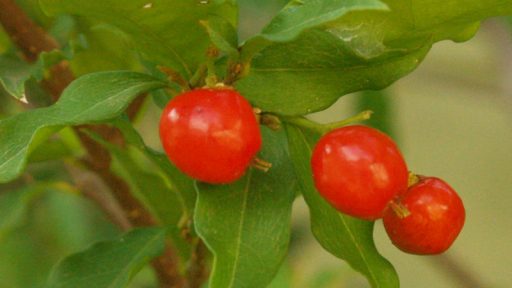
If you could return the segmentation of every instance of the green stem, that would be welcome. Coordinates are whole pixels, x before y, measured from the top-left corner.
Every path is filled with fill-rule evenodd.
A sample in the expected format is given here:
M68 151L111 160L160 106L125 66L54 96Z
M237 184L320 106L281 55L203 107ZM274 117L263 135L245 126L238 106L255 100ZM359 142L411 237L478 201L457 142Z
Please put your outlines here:
M191 87L194 88L200 86L201 84L204 80L205 75L207 71L207 66L206 64L202 64L196 71L194 75L192 77L189 82Z
M300 128L305 128L309 130L317 131L318 132L322 132L323 129L322 124L313 121L303 117L292 117L290 118L283 118L284 122Z
M416 184L420 181L420 176L417 175L412 172L409 172L408 179L408 187L410 187Z
M358 114L340 121L325 124L321 124L308 119L303 117L297 117L283 118L284 121L292 125L302 128L306 128L306 129L315 131L323 135L335 129L357 122L363 121L369 119L371 116L372 112L371 110L367 110Z
M411 213L403 204L393 201L392 200L389 204L389 206L397 216L401 219L408 217Z
M218 50L213 46L212 46L208 49L207 56L207 60L206 64L207 70L206 85L211 88L215 87L218 82L218 79L216 75L215 62L216 59L218 55Z

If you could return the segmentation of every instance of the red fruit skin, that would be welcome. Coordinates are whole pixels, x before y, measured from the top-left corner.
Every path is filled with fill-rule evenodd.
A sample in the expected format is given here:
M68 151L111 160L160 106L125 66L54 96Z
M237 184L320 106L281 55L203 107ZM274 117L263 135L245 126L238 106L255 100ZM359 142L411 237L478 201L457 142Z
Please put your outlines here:
M171 161L183 172L191 177L201 181L216 184L229 183L236 180L242 176L256 154L260 149L262 141L259 126L250 103L234 90L224 88L220 89L198 89L186 92L175 97L166 106L160 119L160 138L165 151Z
M387 233L394 245L404 252L421 255L435 254L439 254L445 251L450 247L461 231L465 221L465 210L462 201L455 191L447 183L440 179L432 177L420 178L419 182L412 186L405 192L399 196L399 203L409 210L410 215L404 218L400 218L391 208L387 209L383 218L383 222Z
M407 189L408 175L406 164L399 150L393 140L385 134L375 129L359 125L354 125L336 129L323 136L314 148L311 163L315 186L320 193L334 208L348 215L368 220L374 220L382 217L383 212L388 202L393 199L395 195L403 190Z

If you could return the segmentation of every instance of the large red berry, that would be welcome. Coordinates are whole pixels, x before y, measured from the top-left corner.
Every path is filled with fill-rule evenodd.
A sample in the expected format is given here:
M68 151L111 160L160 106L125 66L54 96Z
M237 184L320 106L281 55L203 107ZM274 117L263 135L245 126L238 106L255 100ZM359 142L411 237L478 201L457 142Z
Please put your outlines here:
M410 187L407 191L400 195L397 201L390 208L386 210L383 220L386 231L395 246L405 252L415 254L438 254L443 252L449 248L460 232L463 226L465 219L465 210L462 201L455 191L445 182L437 178L426 177L420 178L419 182ZM401 215L400 211L397 211L396 205L401 209L406 208L410 215ZM391 208L395 205L395 209Z
M224 88L220 89L196 89L177 96L168 103L163 112L160 122L160 139L169 158L179 169L193 178L210 183L229 183L241 177L261 146L262 141L258 123L251 106L242 96L232 89Z
M355 125L336 129L323 136L314 148L311 162L315 186L320 193L330 204L343 213L368 220L372 220L380 218L387 204L400 191L407 189L408 173L405 161L393 140L383 133L370 127Z

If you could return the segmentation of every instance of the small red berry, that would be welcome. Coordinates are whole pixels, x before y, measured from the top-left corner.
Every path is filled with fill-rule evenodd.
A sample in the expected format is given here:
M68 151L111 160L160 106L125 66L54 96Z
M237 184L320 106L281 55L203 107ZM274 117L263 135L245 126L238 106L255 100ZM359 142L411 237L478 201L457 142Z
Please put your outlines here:
M393 140L385 134L375 129L359 125L354 125L336 129L323 136L317 144L314 149L311 161L314 182L317 189L324 198L334 207L345 214L369 220L374 220L380 218L388 202L393 199L396 194L403 190L407 189L408 173L405 161Z
M218 89L198 89L186 92L175 97L166 106L160 119L160 138L167 155L172 162L183 172L193 178L210 183L228 183L234 181L242 176L261 146L261 132L250 103L234 90L225 88Z
M450 247L462 229L465 219L465 210L462 201L455 191L446 183L441 179L430 177L420 177L419 182L410 187L407 191L400 195L398 199L394 204L399 206L408 210L408 215L404 217L391 208L387 209L383 218L383 222L387 233L394 245L404 252L415 254L438 254L443 252Z

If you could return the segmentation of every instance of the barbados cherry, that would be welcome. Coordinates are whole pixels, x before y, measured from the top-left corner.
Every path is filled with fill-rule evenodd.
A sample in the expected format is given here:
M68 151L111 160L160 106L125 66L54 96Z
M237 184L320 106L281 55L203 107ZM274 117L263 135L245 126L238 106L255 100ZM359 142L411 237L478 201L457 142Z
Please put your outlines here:
M393 140L385 134L375 129L359 125L337 128L323 136L317 144L314 149L311 161L314 182L317 189L324 198L336 209L346 214L360 218L371 220L380 218L387 204L399 192L407 188L408 172L405 161Z
M261 146L262 141L258 123L251 106L241 95L234 90L226 88L211 89L206 88L189 91L174 97L164 109L160 122L160 138L167 155L171 161L182 171L191 177L204 182L220 184L232 182L242 176Z
M438 254L443 252L449 248L460 232L463 226L465 219L465 210L462 201L454 190L446 183L441 179L430 177L420 177L419 181L398 197L396 202L392 202L390 206L385 212L383 220L386 231L395 246L405 252L413 254Z

